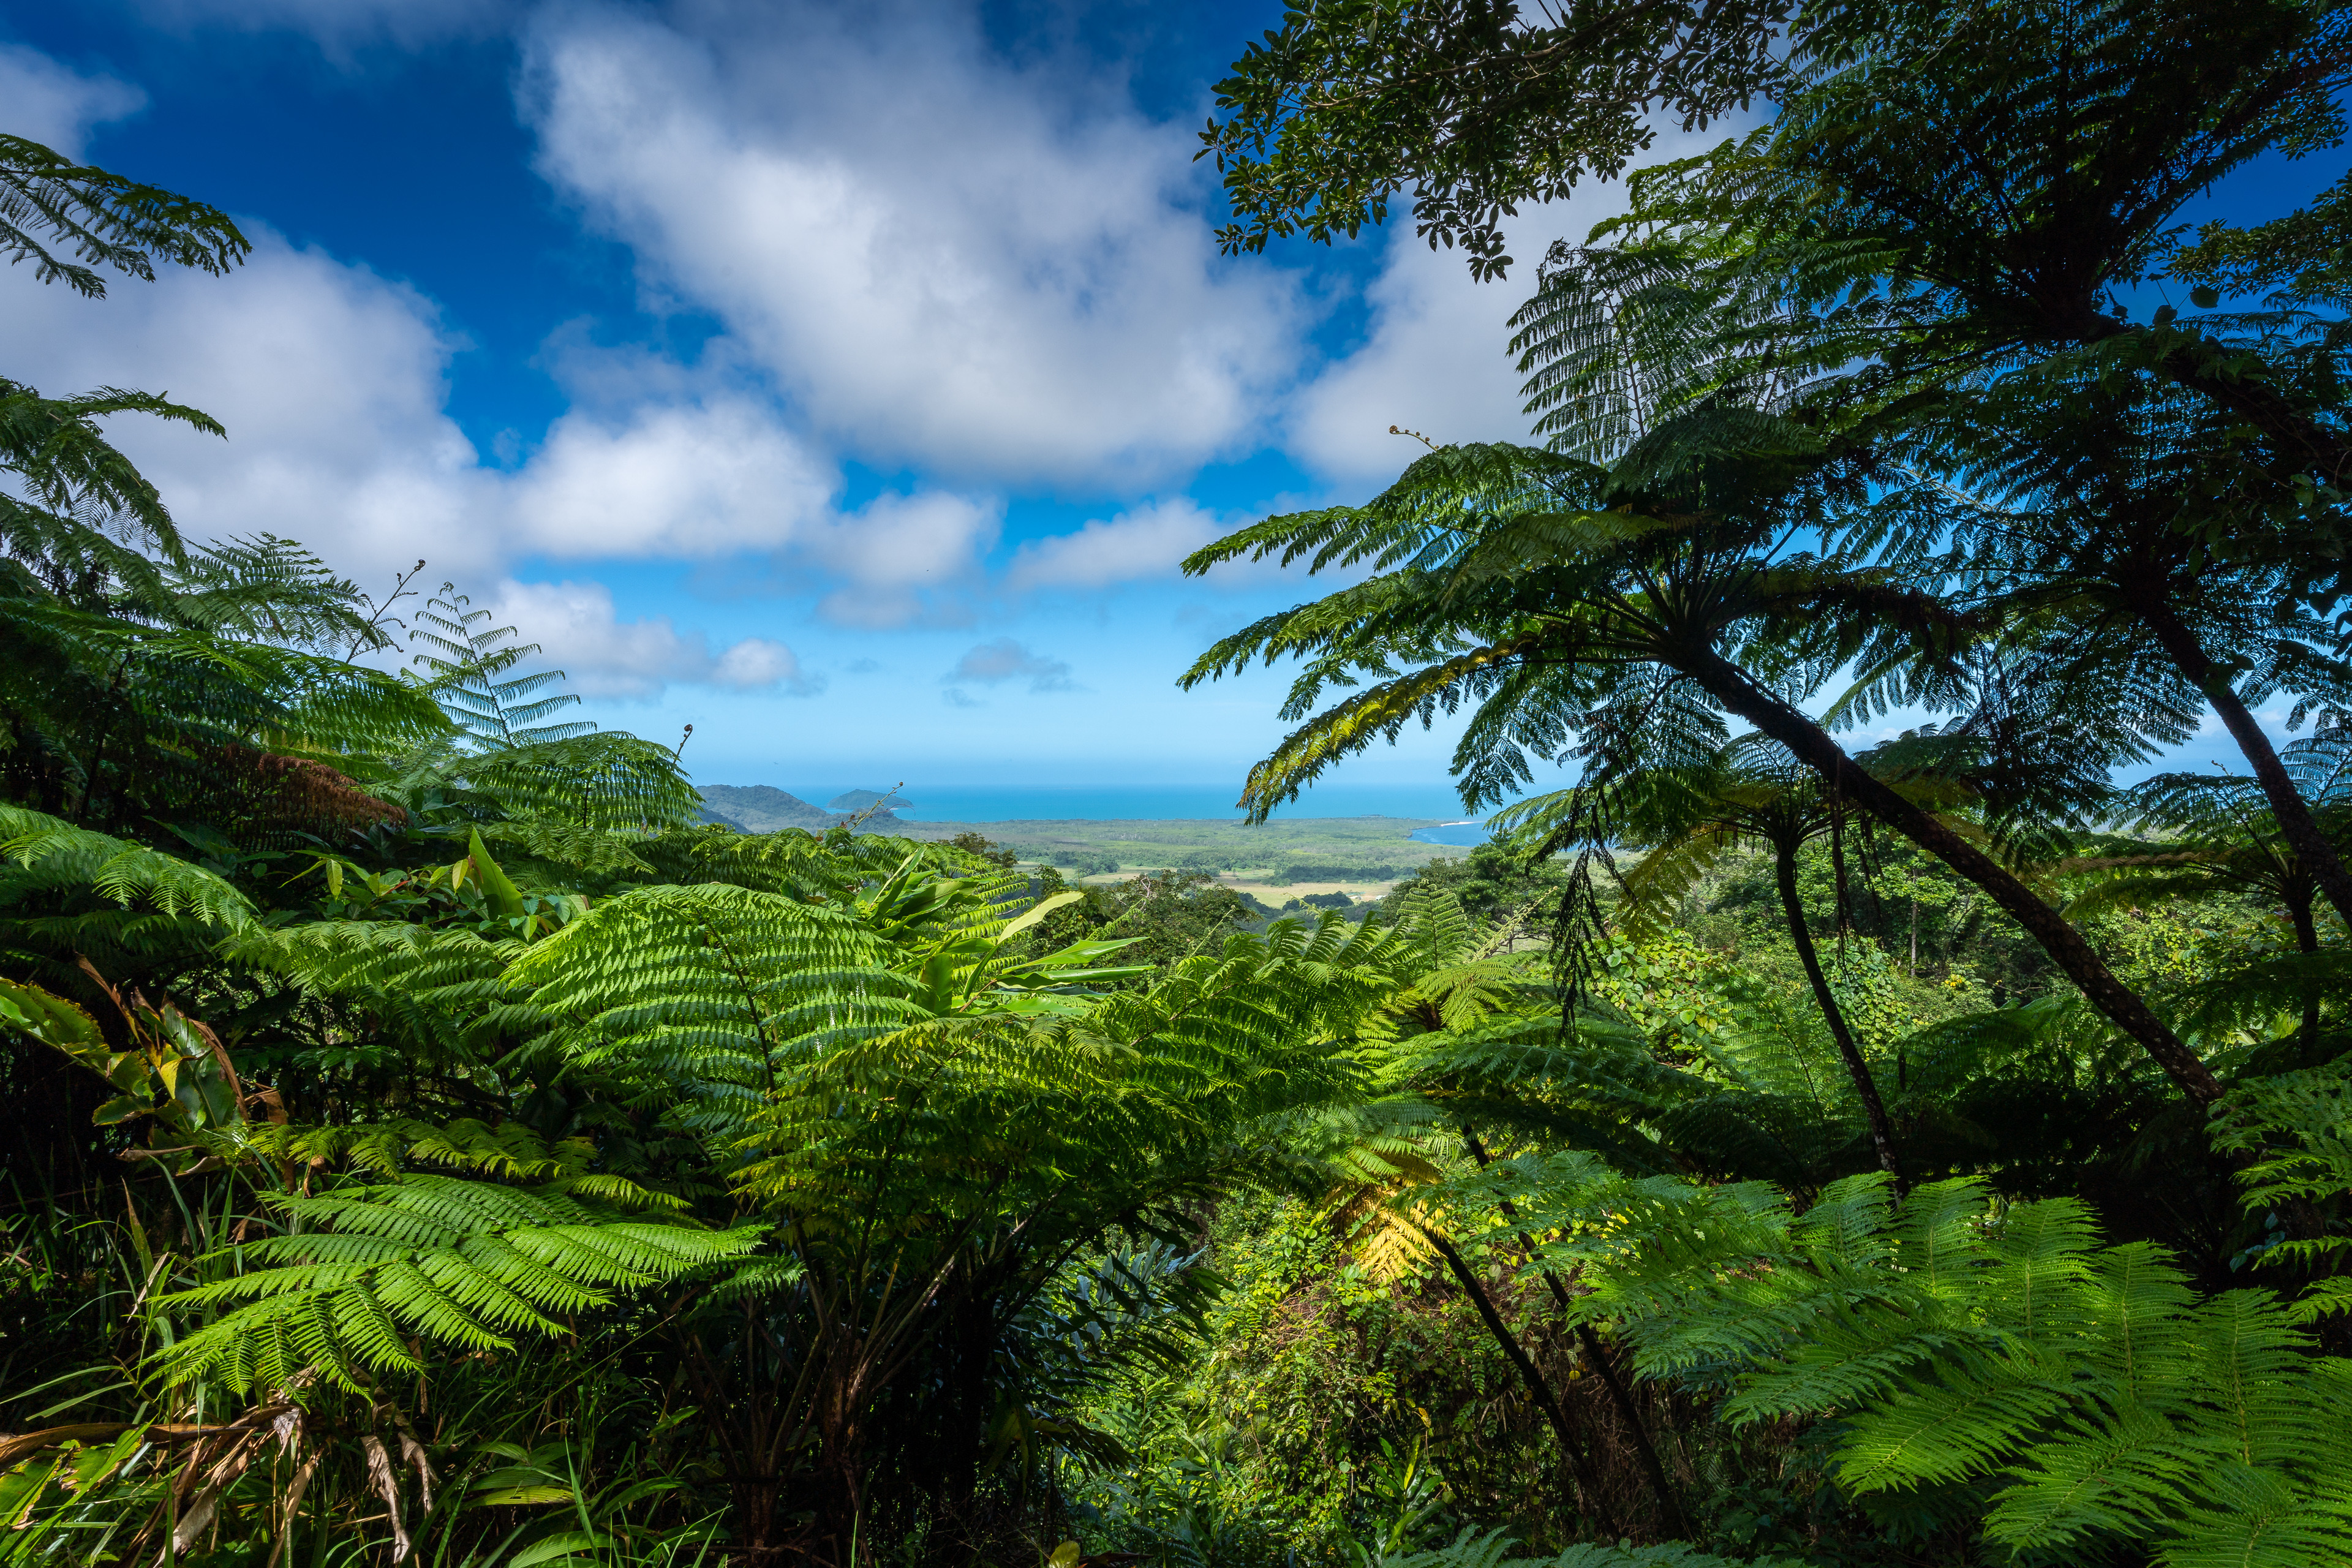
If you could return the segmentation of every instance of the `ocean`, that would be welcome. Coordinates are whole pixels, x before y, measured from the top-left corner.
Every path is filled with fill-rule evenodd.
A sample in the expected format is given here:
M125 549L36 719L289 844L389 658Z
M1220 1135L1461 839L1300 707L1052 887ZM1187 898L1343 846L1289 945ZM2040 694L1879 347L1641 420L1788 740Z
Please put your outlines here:
M1206 784L1046 785L952 784L909 779L897 792L915 805L896 809L896 815L909 821L998 822L1027 820L1238 819L1239 781ZM1336 782L1317 786L1277 812L1276 819L1379 816L1429 819L1459 825L1464 816L1458 798L1447 785L1353 784ZM886 789L892 781L882 779L856 784L781 784L778 787L820 806L853 788ZM1485 837L1479 824L1422 830L1413 837L1464 831L1474 837L1428 838L1434 843L1476 843Z

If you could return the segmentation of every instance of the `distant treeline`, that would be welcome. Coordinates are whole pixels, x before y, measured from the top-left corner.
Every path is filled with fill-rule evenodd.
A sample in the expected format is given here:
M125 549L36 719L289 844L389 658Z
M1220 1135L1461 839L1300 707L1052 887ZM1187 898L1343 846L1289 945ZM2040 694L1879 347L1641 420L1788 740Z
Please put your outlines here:
M1150 862L1151 867L1212 873L1260 870L1266 884L1279 887L1297 882L1339 880L1389 881L1415 873L1421 867L1387 860L1347 860L1286 861L1268 868L1263 860L1229 851L1194 851ZM1015 846L1022 858L1044 862L1084 876L1105 875L1130 868L1109 854L1079 848Z

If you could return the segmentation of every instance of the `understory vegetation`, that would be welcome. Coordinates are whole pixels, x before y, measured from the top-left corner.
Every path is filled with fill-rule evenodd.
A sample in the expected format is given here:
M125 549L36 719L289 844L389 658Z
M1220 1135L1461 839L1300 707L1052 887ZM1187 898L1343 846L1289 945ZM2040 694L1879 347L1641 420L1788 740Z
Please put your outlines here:
M1310 900L1273 919L1194 866L1084 889L998 843L709 825L676 750L584 723L536 648L418 564L376 597L285 539L185 540L105 422L154 416L219 434L202 412L121 388L60 397L0 381L0 1562L28 1564L740 1564L1401 1568L2308 1564L2352 1562L2352 627L2345 614L2347 189L2247 227L2181 226L2182 204L2245 163L2339 144L2352 8L2309 0L2019 5L1299 4L1222 85L1205 143L1226 178L1232 249L1355 233L1408 198L1422 234L1504 279L1514 207L1624 170L1657 121L1746 110L1757 129L1629 179L1630 211L1546 257L1517 323L1539 445L1434 446L1374 500L1259 521L1186 563L1276 558L1342 584L1217 642L1184 680L1289 662L1292 729L1244 785L1254 817L1407 723L1454 717L1465 809L1501 808L1496 843L1422 865L1374 908ZM44 281L92 298L168 268L233 268L247 240L215 210L0 136L0 244ZM2232 767L2161 771L2210 715Z

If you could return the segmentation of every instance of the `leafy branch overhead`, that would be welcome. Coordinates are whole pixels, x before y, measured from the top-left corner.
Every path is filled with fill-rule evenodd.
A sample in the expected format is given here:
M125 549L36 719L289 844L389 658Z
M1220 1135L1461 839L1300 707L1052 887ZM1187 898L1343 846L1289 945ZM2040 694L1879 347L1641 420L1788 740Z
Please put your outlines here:
M106 294L100 268L152 282L157 262L222 275L249 256L251 244L226 214L205 204L99 169L75 163L46 146L18 136L0 133L0 248L12 265L31 261L38 282L64 281L80 294L98 300Z
M1612 178L1654 141L1653 116L1700 130L1744 108L1780 76L1772 44L1788 8L1776 4L1604 0L1542 7L1531 16L1512 0L1291 0L1279 26L1251 46L1215 90L1217 111L1200 139L1221 170L1235 220L1218 233L1227 250L1253 250L1298 233L1322 243L1384 223L1391 197L1409 190L1416 229L1433 245L1462 248L1475 277L1501 278L1512 264L1501 226L1520 205L1566 198L1580 179Z

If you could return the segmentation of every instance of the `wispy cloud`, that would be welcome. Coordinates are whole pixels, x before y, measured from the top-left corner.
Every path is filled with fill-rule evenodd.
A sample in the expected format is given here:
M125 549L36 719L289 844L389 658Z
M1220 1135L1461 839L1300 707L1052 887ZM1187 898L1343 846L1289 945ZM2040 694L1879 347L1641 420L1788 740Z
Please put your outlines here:
M1178 498L1122 512L1108 520L1092 520L1075 531L1032 541L1021 545L1006 573L1006 585L1016 591L1042 588L1096 589L1131 580L1174 577L1184 556L1215 540L1223 531L1213 515L1187 498Z
M1003 637L968 649L944 680L997 685L1014 680L1027 680L1030 691L1038 693L1076 690L1069 666L1063 660L1035 654L1012 637Z
M93 126L129 116L146 105L147 94L136 87L110 76L86 76L36 50L20 46L0 44L0 102L7 106L8 132L44 143L71 159L82 156L84 140Z
M616 614L611 591L599 583L507 583L481 604L494 616L492 624L517 626L527 639L541 644L545 664L565 670L572 687L588 698L651 700L673 683L702 685L734 691L776 691L793 696L814 696L824 689L823 676L803 673L792 648L765 637L747 637L713 651L705 633L678 631L666 616L624 621Z

